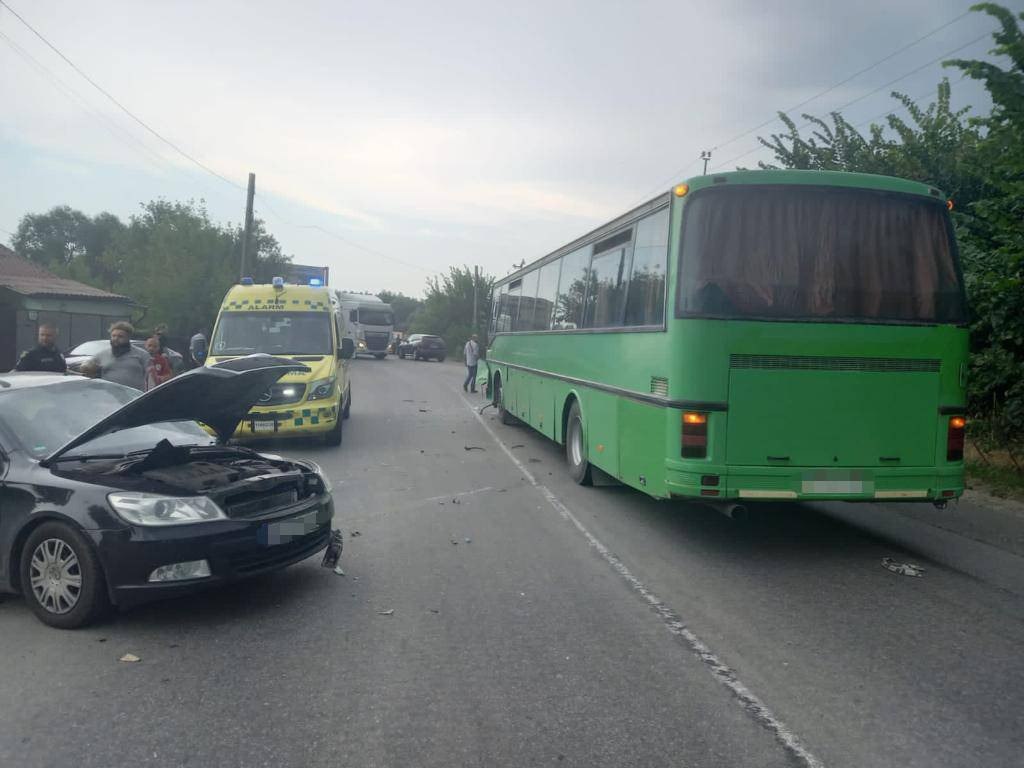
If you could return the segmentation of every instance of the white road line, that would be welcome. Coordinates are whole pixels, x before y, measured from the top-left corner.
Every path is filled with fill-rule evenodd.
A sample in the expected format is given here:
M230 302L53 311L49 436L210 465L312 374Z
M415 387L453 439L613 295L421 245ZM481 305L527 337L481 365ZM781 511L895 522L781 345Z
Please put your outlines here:
M771 732L784 748L806 768L824 768L824 763L808 750L799 739L737 676L700 638L687 628L681 617L631 573L624 563L593 535L551 490L539 482L533 474L505 445L479 412L471 405L470 409L482 426L532 486L536 488L562 517L573 525L616 573L654 610L670 633L682 642L708 667L715 679L731 691L746 712Z

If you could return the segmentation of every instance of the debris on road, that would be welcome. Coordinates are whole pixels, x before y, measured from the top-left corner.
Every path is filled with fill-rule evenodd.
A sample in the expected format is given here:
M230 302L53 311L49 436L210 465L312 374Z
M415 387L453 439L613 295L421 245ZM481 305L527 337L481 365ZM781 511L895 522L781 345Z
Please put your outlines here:
M464 450L467 451L479 450L480 451L486 451L486 449L482 447L478 446L464 446Z
M430 412L429 409L424 409L420 408L419 411L419 412L424 413L428 413Z
M510 446L511 451L512 450L526 447L522 444L517 444Z
M458 542L456 539L452 538L451 540L450 538L450 543L455 546L459 545L458 544Z
M529 463L541 463L541 461L543 460L532 457L531 456L528 460Z
M129 663L136 663L141 661L140 657L134 654L130 653L125 653L119 660L120 662Z
M416 402L415 400L411 399L404 399L403 402L412 403Z
M454 504L461 504L461 502L459 498L457 497L453 497L452 502Z
M923 567L914 564L898 562L888 557L886 557L881 560L883 567L897 574L912 577L918 577L922 576L925 570Z
M470 538L465 538L464 540L466 544L472 543L472 539Z
M353 530L350 534L350 537L354 538L355 537L361 536L361 531L357 530Z
M386 616L392 616L394 613L394 609L386 609L388 610L377 611L378 616L379 615Z

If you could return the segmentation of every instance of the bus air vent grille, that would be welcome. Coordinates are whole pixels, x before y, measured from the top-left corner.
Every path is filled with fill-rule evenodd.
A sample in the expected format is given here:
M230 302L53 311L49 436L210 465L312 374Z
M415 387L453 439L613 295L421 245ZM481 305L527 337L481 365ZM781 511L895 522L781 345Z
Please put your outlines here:
M938 372L940 368L940 359L853 357L768 355L733 354L730 357L730 368L737 369L815 370L881 372Z
M650 382L650 391L651 393L661 397L668 397L668 379L660 376L652 376Z

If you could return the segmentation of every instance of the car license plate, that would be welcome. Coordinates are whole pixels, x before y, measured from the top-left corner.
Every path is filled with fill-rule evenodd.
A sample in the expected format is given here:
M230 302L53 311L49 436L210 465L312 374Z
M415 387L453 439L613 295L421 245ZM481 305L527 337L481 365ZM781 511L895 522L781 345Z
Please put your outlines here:
M866 489L865 481L861 472L854 471L819 470L805 473L802 480L801 492L805 494L821 494L836 495L863 494Z
M272 421L258 420L254 420L252 424L253 428L253 432L274 432L276 427L276 422Z
M261 543L266 546L273 546L284 544L307 535L315 531L320 525L319 510L313 510L297 517L282 521L264 524L260 530L259 538Z

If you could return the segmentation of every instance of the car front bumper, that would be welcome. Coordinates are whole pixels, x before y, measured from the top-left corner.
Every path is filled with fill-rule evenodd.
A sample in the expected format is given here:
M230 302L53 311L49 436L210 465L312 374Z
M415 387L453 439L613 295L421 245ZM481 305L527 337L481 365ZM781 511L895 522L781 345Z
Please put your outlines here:
M307 558L325 549L329 542L333 517L333 501L329 493L307 500L286 510L255 518L214 521L181 526L155 527L132 526L123 530L91 532L103 568L112 602L119 607L129 607L155 599L191 593L202 589L277 570ZM211 576L203 578L165 582L149 582L149 577L159 566L204 559L209 562Z

